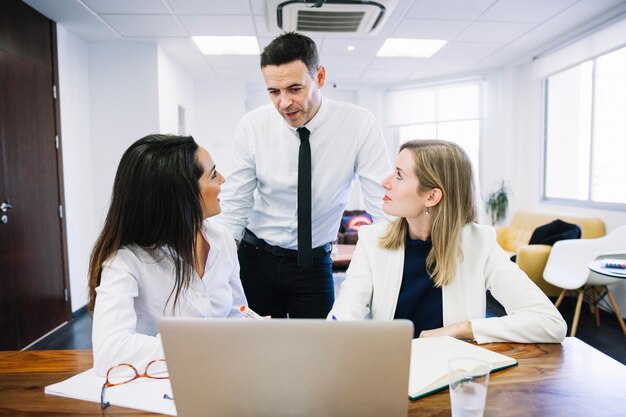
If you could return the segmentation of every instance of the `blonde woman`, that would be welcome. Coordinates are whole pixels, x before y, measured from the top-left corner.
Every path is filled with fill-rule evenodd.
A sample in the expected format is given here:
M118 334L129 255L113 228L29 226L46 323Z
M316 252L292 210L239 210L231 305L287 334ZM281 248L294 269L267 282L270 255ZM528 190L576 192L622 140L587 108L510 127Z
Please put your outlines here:
M446 336L475 340L479 343L498 342L561 342L566 335L566 323L547 297L508 257L498 245L493 227L475 224L477 213L472 168L467 154L456 144L438 140L409 141L402 145L394 172L381 183L386 190L383 206L385 213L397 217L395 221L379 223L359 229L359 240L339 295L328 317L340 320L372 319L389 320L396 318L409 319L414 323L415 337ZM506 308L507 316L486 318L486 289Z

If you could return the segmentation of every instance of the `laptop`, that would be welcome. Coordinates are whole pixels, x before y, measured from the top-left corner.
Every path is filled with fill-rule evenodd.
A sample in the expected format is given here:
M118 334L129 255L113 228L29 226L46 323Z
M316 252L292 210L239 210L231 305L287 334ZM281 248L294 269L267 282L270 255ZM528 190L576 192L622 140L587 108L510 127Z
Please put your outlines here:
M408 412L408 386L413 325L407 320L346 322L319 320L277 319L264 321L239 319L165 318L159 324L178 416L185 417L205 416L236 417L252 416L283 417L313 416L406 417Z

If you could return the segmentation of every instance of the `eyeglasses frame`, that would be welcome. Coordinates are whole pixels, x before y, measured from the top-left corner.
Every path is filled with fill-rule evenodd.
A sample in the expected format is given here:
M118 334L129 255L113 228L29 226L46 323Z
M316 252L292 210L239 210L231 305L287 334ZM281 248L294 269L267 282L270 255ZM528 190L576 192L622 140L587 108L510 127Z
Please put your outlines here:
M104 402L104 393L106 388L109 387L117 386L126 384L142 377L154 379L168 379L170 375L166 376L156 376L148 375L147 372L151 365L158 362L165 362L165 359L154 359L146 364L143 375L139 373L134 365L126 363L121 363L116 365L109 368L107 372L105 381L102 386L101 395L101 399L100 403L101 409L106 409L111 405L110 402ZM126 366L130 368L135 372L135 376L123 382L115 383L109 382L109 376L112 371L117 368L122 366Z

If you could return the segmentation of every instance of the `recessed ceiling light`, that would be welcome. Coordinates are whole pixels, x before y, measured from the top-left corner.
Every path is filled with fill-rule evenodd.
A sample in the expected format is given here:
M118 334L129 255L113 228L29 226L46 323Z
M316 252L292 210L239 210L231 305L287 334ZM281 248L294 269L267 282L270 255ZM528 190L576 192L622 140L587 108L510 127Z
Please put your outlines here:
M192 40L196 43L202 54L207 55L259 55L260 53L256 37L252 36L192 36Z
M422 39L410 39L388 38L383 44L381 48L377 52L376 56L383 57L412 57L427 58L432 56L448 42L444 40Z
M347 51L351 52L355 50L355 47L352 45L348 45L346 48Z

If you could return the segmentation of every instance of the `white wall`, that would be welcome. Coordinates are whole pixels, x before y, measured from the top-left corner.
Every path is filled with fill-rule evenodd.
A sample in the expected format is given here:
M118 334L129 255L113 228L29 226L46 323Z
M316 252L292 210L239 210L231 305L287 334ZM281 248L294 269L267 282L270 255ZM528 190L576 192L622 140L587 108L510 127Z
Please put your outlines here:
M397 139L394 134L394 131L386 126L385 120L384 103L385 101L386 89L368 86L364 86L354 90L354 97L351 102L365 108L371 112L377 120L380 126L385 139L388 152L388 157L393 167L397 154ZM354 180L352 191L346 205L347 210L363 209L365 208L360 187L360 183L358 177ZM347 98L343 99L337 96L336 100L349 101ZM329 91L327 91L329 97L336 99ZM327 88L333 92L338 90Z
M189 131L197 143L208 150L218 169L227 178L232 169L230 162L230 151L237 122L245 114L246 92L246 86L244 82L228 81L196 83L196 92L195 103L196 119L195 130Z
M93 163L95 197L94 206L99 215L99 225L104 219L109 202L114 178L118 163L123 153L132 142L148 134L159 132L159 113L157 67L157 46L150 44L104 43L90 45L89 56L90 78L91 142L93 155L97 155Z
M514 145L512 135L515 128L512 119L514 113L512 100L516 99L513 89L514 85L511 80L511 72L508 68L501 71L493 71L485 74L482 114L483 118L479 159L481 164L477 168L478 182L477 186L481 204L480 213L480 222L490 225L490 220L484 209L484 201L487 195L492 192L504 180L506 184L512 185L513 164L502 155L514 156L512 149ZM512 206L502 224L506 224L510 219L513 209ZM511 207L518 198L518 197L516 190L511 197Z
M159 132L167 134L179 134L178 106L182 106L185 110L186 130L183 134L188 134L195 129L195 82L163 48L157 47L158 71L158 89L159 121Z
M88 259L91 248L98 232L98 226L94 214L93 162L90 138L90 112L89 108L90 94L88 45L59 25L57 31L59 74L62 149L63 157L63 172L65 196L65 215L67 231L68 261L72 311L76 311L87 303L88 291L87 285Z

